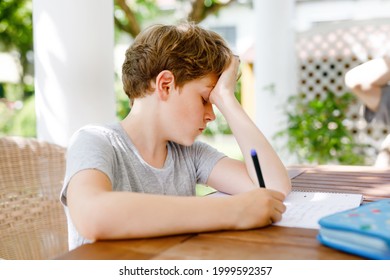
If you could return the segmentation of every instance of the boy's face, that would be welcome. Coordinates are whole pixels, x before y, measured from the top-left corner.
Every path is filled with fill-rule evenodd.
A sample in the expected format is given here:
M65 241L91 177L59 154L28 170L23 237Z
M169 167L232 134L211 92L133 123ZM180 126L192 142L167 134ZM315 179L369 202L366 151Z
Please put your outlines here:
M177 87L173 89L168 100L169 104L168 123L169 134L171 135L170 140L183 145L189 146L194 142L196 137L200 135L204 130L208 122L214 120L215 116L212 105L209 100L210 94L217 82L217 76L214 74L210 74L205 77L188 82L180 88Z

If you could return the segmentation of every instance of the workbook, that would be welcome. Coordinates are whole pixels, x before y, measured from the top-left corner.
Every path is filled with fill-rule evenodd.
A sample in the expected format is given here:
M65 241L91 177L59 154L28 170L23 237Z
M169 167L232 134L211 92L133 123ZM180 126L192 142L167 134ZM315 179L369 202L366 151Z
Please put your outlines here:
M390 199L385 199L365 204L359 207L324 217L319 221L320 227L318 236L318 240L325 245L333 248L355 254L372 259L381 259L390 260Z
M324 217L339 212L357 207L361 204L363 196L360 194L339 193L308 191L303 191L293 190L286 198L284 202L286 206L286 210L282 217L282 220L273 224L277 226L292 227L304 228L319 229L319 220Z

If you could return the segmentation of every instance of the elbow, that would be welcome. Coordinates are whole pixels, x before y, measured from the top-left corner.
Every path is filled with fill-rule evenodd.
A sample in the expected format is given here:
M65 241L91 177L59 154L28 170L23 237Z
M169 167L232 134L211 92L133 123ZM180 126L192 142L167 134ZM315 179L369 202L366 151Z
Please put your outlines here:
M100 240L105 238L102 234L98 227L90 226L88 227L84 227L79 230L80 235L89 240L92 241Z
M352 70L346 73L344 81L346 86L352 90L354 92L361 90L362 85L360 83L358 79L356 79L356 78L353 72L355 72Z
M107 239L107 227L109 227L108 221L104 219L105 214L100 212L100 211L84 205L84 207L75 209L69 206L70 219L71 218L74 227L79 234L85 238L91 241L95 241L101 239Z
M345 85L351 90L354 94L359 95L368 93L372 88L374 86L373 82L366 78L367 77L362 77L361 73L357 72L361 70L357 69L353 69L346 73L344 80Z
M101 229L100 222L95 219L97 218L88 217L90 218L83 218L75 219L74 221L74 225L78 233L85 238L91 241L95 241L100 239L104 239L104 237L103 233Z
M109 211L101 210L103 211L96 210L92 211L84 212L84 214L76 216L73 220L74 226L78 233L82 236L88 240L92 241L101 240L110 240L124 238L135 238L144 237L142 231L130 225L126 225L118 219L117 220L118 216L110 214ZM132 220L133 218L129 216L129 220Z

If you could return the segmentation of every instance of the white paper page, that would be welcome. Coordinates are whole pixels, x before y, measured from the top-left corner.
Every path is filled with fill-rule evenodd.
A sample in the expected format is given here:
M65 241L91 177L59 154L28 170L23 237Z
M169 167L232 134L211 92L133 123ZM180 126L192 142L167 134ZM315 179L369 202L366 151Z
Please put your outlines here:
M356 194L332 193L316 192L292 191L287 197L284 203L287 208L285 213L284 213L281 221L274 224L278 226L293 227L318 229L320 228L318 222L322 217L359 206L362 200L362 194Z

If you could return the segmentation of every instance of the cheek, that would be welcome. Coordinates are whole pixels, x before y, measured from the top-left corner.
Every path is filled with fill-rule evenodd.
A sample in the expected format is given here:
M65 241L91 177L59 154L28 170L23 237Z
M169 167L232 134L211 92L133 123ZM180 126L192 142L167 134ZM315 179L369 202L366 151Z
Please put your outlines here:
M179 126L182 126L191 123L196 123L196 126L203 119L204 111L205 109L201 101L199 96L192 96L192 92L181 92L179 97L177 95L171 107L171 112L170 112L173 117L173 122Z
M182 117L187 119L196 118L197 115L201 114L203 109L203 105L199 101L192 99L183 99L176 104L176 109L177 113L181 115Z

